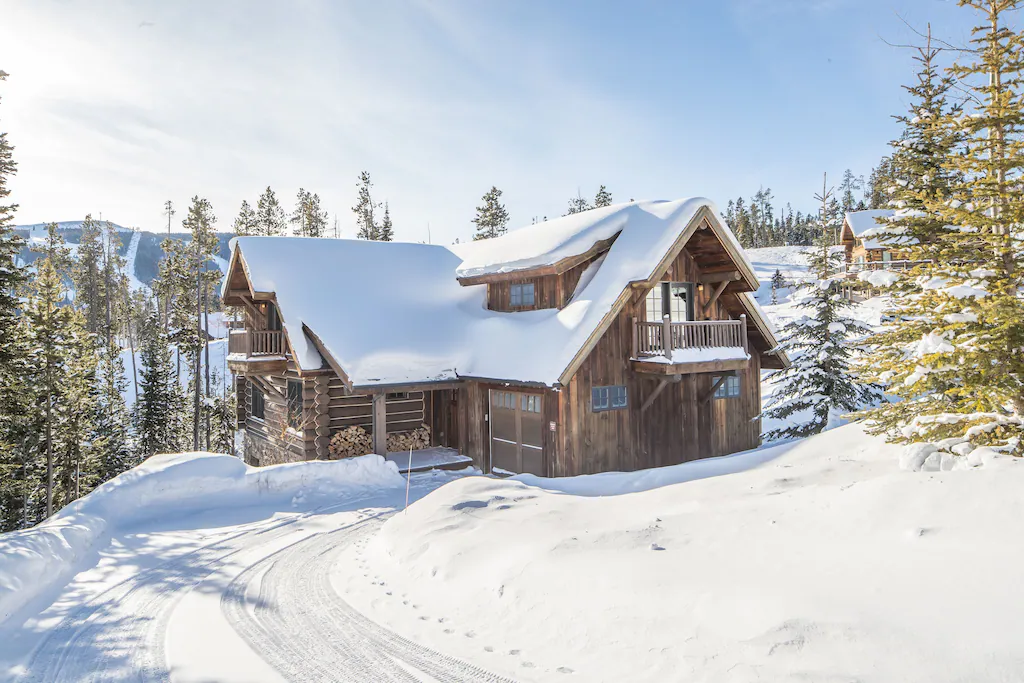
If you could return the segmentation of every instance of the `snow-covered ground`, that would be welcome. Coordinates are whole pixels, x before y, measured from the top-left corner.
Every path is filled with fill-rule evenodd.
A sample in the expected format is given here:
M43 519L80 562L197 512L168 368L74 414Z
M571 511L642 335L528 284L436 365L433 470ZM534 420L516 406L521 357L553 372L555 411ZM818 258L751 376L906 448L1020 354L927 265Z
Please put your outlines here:
M332 586L358 610L424 646L449 650L518 680L565 680L564 673L585 681L1020 681L1024 676L1024 591L1011 572L1024 558L1014 521L1024 512L1024 463L1007 458L996 469L930 474L900 472L896 464L898 450L850 425L798 443L644 473L590 476L564 480L466 478L440 489L388 521L368 546L345 549L333 567Z
M1024 512L1024 462L1005 457L976 470L926 473L899 470L896 449L851 424L804 441L656 470L552 480L526 476L507 480L438 472L411 476L410 508L405 511L406 480L379 457L252 469L227 456L163 456L125 474L36 529L0 536L0 680L363 681L1019 681L1024 677L1024 590L1012 574L1024 559L1014 523Z
M496 680L452 657L408 643L348 607L343 597L321 594L337 553L351 544L362 544L384 518L404 505L407 481L378 455L333 462L302 463L254 469L227 455L161 455L108 483L38 527L0 536L0 681L77 681L154 680L201 681L412 680L406 668L433 671L436 680ZM409 494L412 501L460 475L435 472L413 475Z

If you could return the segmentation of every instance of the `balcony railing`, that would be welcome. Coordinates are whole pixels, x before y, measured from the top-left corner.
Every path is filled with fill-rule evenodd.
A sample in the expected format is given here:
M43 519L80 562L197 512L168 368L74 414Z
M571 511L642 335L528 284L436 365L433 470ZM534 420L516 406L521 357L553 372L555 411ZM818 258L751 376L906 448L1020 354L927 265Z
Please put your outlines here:
M262 356L285 356L285 343L283 330L231 330L229 336L229 354L247 357Z
M633 358L641 359L664 355L671 362L674 351L693 349L738 348L747 349L746 316L741 314L740 320L671 322L667 315L662 322L635 321Z
M873 271L880 270L903 271L910 270L919 265L924 264L931 263L931 260L891 260L887 261L876 261L852 262L845 264L843 270L848 274L856 274L863 271Z

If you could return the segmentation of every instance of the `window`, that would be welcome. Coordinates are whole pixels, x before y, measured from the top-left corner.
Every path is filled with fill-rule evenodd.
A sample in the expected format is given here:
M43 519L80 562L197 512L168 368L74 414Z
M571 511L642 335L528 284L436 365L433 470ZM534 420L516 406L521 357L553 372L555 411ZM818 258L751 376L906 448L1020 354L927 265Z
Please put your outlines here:
M533 283L526 283L524 284L513 284L510 288L510 303L511 307L531 307L535 305L535 287Z
M617 410L626 408L628 404L626 386L605 386L592 388L592 412L599 412L611 410Z
M740 396L741 385L739 376L734 374L727 376L718 385L714 394L715 399L735 398ZM712 385L719 380L722 376L712 376Z
M513 410L515 409L514 395L510 392L493 391L492 394L492 400L495 407Z
M647 322L658 322L662 320L664 315L669 315L672 322L694 321L694 305L693 284L682 282L661 282L648 292L646 300Z
M282 324L277 307L272 303L267 303L267 330L274 331L278 331L282 330Z
M289 379L287 382L287 419L289 428L299 429L302 423L303 401L302 380Z
M265 400L262 392L255 383L249 381L250 406L249 413L252 418L261 420L265 419Z
M409 392L391 392L386 394L386 400L405 400L409 399Z
M541 397L533 395L521 395L521 410L525 412L540 413L541 411Z

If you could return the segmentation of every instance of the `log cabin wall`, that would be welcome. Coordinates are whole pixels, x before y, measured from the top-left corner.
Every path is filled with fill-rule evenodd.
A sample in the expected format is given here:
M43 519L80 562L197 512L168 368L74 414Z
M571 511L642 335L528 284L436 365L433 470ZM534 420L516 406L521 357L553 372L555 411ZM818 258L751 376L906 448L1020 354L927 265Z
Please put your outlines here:
M245 431L245 458L248 463L254 465L265 465L299 461L308 459L306 449L305 434L288 426L287 421L287 379L300 379L291 362L288 369L283 375L265 375L260 378L275 388L276 392L264 391L264 419L253 418L251 410L253 385L247 381L245 387L245 404L246 408Z

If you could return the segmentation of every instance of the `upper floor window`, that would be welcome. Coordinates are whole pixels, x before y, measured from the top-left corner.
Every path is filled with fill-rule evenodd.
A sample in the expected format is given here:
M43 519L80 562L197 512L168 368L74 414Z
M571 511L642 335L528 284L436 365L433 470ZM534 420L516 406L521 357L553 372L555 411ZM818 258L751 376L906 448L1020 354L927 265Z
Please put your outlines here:
M531 307L535 305L535 287L533 283L524 283L522 284L512 284L510 287L510 307Z
M693 283L677 282L661 282L654 286L648 293L646 300L647 322L657 322L662 320L664 315L669 315L672 322L694 321L694 290Z
M628 404L627 391L627 386L601 386L592 388L592 397L591 406L593 412L597 412L622 409L626 408Z
M282 322L276 305L272 303L267 303L267 330L276 331L282 330Z
M740 380L739 376L734 374L725 377L718 385L714 394L715 399L735 398L740 396L741 390ZM721 376L712 376L712 383L718 382Z

